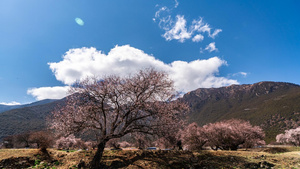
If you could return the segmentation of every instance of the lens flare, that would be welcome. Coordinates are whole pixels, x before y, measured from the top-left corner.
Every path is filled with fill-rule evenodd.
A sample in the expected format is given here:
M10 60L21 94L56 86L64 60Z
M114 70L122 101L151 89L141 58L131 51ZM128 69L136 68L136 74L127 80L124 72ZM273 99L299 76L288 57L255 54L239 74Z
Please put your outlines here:
M75 18L75 21L78 25L83 26L84 25L84 21L80 18Z

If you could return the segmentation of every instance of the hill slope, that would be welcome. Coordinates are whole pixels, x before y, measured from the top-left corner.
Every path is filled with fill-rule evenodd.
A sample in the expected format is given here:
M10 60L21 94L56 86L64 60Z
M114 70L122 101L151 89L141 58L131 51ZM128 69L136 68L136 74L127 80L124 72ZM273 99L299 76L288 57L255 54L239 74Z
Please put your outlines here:
M23 108L19 108L0 113L0 140L1 140L6 136L18 134L29 131L36 131L44 129L46 127L45 120L48 115L53 111L56 106L62 102L62 100L57 101L49 100L44 100L27 105Z
M266 132L266 138L267 142L274 140L276 135L286 129L297 127L300 123L300 86L291 83L271 82L261 82L250 85L233 85L226 87L219 88L199 89L185 94L182 100L186 101L190 105L191 109L189 116L190 122L196 122L200 125L204 125L208 123L233 118L248 120L255 125L260 125Z

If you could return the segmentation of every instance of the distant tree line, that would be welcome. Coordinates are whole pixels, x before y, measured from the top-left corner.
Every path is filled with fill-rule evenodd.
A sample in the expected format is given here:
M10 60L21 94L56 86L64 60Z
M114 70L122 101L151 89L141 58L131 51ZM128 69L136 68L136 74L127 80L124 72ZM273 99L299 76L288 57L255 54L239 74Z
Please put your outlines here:
M171 130L162 131L165 135L158 136L154 136L146 134L137 133L133 133L125 138L118 138L112 139L107 142L106 147L110 147L114 149L117 149L129 147L134 147L142 149L152 146L158 147L162 149L174 149L178 150L182 149L193 150L201 150L205 147L209 147L214 150L236 150L241 147L246 148L250 148L256 146L266 144L263 140L264 136L264 133L260 127L252 126L249 122L236 119L232 119L208 124L200 128L195 122L188 125L179 125ZM55 135L49 131L40 131L36 132L29 132L7 137L3 139L2 146L4 148L46 148L51 147L59 149L91 149L96 148L96 141L84 141L80 138L76 138L74 134L69 135L67 136ZM288 139L292 134L278 135L278 142L287 142L286 135L289 135ZM299 140L294 141L295 145L299 145Z
M32 148L45 149L52 146L54 141L54 138L52 133L48 131L37 131L33 132L27 132L15 135L5 137L2 141L1 147L4 148Z

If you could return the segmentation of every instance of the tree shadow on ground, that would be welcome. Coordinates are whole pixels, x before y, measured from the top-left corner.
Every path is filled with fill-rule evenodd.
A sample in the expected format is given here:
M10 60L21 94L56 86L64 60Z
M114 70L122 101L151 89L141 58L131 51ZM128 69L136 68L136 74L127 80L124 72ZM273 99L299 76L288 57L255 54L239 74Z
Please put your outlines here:
M102 168L110 169L113 168L170 168L174 169L191 168L205 168L209 169L211 168L215 169L220 168L271 168L268 166L272 166L272 164L266 162L254 163L250 163L246 158L242 157L228 155L224 156L218 156L208 152L204 152L194 153L190 151L123 151L113 157L109 156L104 156L103 164Z

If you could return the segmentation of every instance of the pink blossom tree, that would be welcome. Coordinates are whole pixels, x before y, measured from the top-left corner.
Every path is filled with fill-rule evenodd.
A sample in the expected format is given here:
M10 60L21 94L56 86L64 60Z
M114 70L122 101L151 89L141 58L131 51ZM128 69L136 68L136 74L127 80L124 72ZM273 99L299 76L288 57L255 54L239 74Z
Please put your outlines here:
M60 149L77 148L86 148L85 142L80 139L81 138L77 138L73 135L75 134L72 134L66 137L61 137L55 141L55 147Z
M153 135L146 134L138 132L134 133L132 133L131 136L133 139L134 146L141 150L146 148L150 146L154 139Z
M285 133L284 134L280 134L276 136L276 142L282 143L293 144L295 146L300 146L300 127L299 127L295 129L285 130Z
M180 120L177 125L172 128L173 129L168 128L162 131L162 135L155 141L156 146L161 147L159 148L172 149L176 149L181 150L182 148L182 133L184 133L185 120L184 122L184 120Z
M216 149L229 150L237 150L240 145L247 145L248 147L251 145L259 144L260 143L264 143L263 139L265 135L263 131L260 127L256 126L252 126L248 121L245 121L237 119L233 119L229 120L225 120L220 122L212 123L209 124L202 127L206 130L206 136L208 140L208 145L210 145L213 149L218 150Z
M177 101L173 101L176 94L174 90L173 83L165 72L157 71L153 69L144 69L135 74L126 77L112 76L105 77L100 80L96 78L89 78L74 85L71 90L71 94L68 98L66 104L52 113L51 128L66 135L91 130L97 131L98 148L94 157L90 164L92 168L100 168L100 163L105 145L109 139L120 138L130 133L136 132L153 135L159 134L162 128L171 128L175 126L181 118L187 108L186 104Z
M202 150L206 142L208 142L208 138L206 136L206 131L203 127L199 127L196 123L190 123L184 130L184 131L181 136L183 140L184 145L186 145L189 150Z

